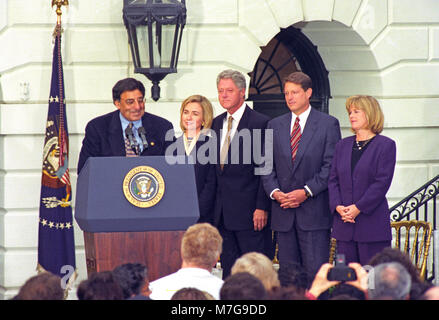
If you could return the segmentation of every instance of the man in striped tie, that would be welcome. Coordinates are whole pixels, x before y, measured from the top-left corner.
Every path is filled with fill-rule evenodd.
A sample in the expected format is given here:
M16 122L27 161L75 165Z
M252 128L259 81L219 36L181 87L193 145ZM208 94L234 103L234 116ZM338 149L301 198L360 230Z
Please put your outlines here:
M125 78L117 82L112 88L113 102L117 110L98 117L92 120L87 124L78 163L78 174L89 157L128 156L140 156L165 155L166 148L174 141L174 133L172 123L164 118L145 112L145 87L141 82L133 78Z
M271 225L273 230L277 231L278 239L278 258L280 265L290 262L300 263L311 275L315 274L322 264L328 261L329 253L330 229L332 225L332 214L329 209L327 183L335 145L341 137L338 119L318 111L310 106L310 100L312 93L312 82L309 76L301 72L293 72L284 81L284 93L287 106L291 111L270 121L266 129L273 129L273 171L268 175L262 177L265 190L272 200L272 214Z

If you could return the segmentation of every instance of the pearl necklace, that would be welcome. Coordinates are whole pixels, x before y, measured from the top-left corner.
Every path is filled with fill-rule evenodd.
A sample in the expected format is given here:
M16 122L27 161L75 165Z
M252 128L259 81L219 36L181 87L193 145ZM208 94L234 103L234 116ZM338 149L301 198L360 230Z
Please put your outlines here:
M355 143L356 141L356 146L358 150L362 150L372 139L375 136L372 136L372 137L366 140L362 141L360 141L356 140Z

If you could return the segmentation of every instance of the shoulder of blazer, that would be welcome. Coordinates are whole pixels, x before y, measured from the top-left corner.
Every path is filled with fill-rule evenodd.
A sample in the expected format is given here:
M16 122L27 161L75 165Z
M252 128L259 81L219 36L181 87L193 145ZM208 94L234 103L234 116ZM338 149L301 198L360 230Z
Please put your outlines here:
M309 118L314 119L315 119L318 121L325 121L333 123L339 123L338 119L333 116L330 115L311 107L311 111L309 117Z
M121 127L119 115L119 110L116 110L111 112L94 118L87 123L86 128L86 132L87 130L88 129L92 129L97 130L101 132L111 132L121 130Z
M119 119L119 110L117 110L101 115L92 119L87 123L89 124L99 124L108 123L112 121L114 121L115 118Z
M272 127L272 125L276 126L278 124L286 121L287 122L291 122L291 112L287 112L287 113L281 115L274 118L268 121L270 122L268 122Z
M377 134L375 137L375 139L381 143L379 144L394 144L395 142L394 140L388 137L384 136L380 134Z
M164 118L150 113L145 112L145 113L142 118L142 124L146 123L150 125L149 126L161 127L166 128L173 128L173 126L171 122ZM147 128L144 129L148 130Z
M214 118L212 122L212 128L213 130L218 129L222 127L223 121L226 116L227 112L224 112Z
M335 147L336 152L341 152L339 151L343 148L348 148L346 147L352 148L353 142L354 144L355 136L356 135L352 135L339 140L336 144Z
M266 115L261 113L251 108L247 105L246 104L246 109L244 113L248 113L249 116L253 119L260 122L267 123L270 119L271 118Z
M352 143L353 141L354 139L355 141L355 135L351 135L351 136L346 137L338 141L337 144L343 144Z
M374 138L375 142L369 147L373 147L376 150L381 150L378 152L385 152L383 153L391 152L396 149L396 145L395 141L388 137L377 134Z

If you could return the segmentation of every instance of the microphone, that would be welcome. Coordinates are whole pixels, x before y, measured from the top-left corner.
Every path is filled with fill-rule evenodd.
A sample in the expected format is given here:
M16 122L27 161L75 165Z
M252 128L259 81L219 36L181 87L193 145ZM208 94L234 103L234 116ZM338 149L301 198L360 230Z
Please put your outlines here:
M129 124L125 130L125 134L129 141L130 145L130 147L134 150L137 155L139 154L138 148L138 144L137 141L134 136L132 128L131 128Z
M142 141L143 146L143 150L147 149L149 144L148 143L147 139L146 138L146 131L144 127L142 126L138 128L138 132Z

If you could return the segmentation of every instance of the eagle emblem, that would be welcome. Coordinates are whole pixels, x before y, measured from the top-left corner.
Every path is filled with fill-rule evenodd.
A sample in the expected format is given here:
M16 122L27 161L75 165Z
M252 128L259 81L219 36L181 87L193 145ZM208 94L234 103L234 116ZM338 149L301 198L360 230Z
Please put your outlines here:
M155 189L151 187L152 183L152 179L148 177L144 176L141 176L141 177L135 180L136 185L137 189L136 194L140 196L141 198L145 198L149 197L154 190Z
M147 166L139 166L130 170L125 177L123 183L123 191L126 198L130 203L138 207L145 208L156 205L162 198L164 194L165 186L164 180L161 174L154 168Z

